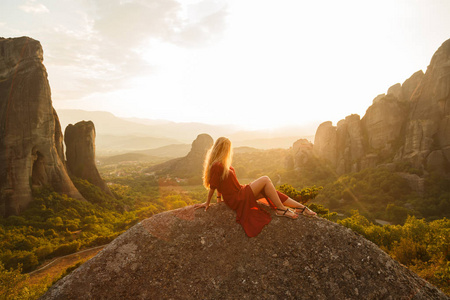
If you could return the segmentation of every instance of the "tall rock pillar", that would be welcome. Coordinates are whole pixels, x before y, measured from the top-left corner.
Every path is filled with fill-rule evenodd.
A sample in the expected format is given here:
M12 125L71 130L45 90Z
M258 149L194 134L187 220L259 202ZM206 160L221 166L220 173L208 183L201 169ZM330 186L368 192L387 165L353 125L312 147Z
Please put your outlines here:
M96 166L95 159L95 138L96 134L94 125L92 121L81 121L74 125L70 124L66 127L64 140L67 148L66 151L67 163L67 167L71 175L84 179L97 186L106 193L112 196L111 191L101 177Z
M70 180L64 164L62 144L62 135L58 118L52 106L50 87L47 78L47 73L43 63L43 51L39 42L30 38L24 37L11 39L0 38L0 204L6 215L18 214L24 210L32 200L32 186L51 186L56 191L78 199L84 199Z
M450 39L443 43L433 56L425 74L419 84L411 98L411 108L408 121L406 127L405 144L399 153L398 158L411 161L416 168L424 168L428 171L436 171L440 173L450 173Z

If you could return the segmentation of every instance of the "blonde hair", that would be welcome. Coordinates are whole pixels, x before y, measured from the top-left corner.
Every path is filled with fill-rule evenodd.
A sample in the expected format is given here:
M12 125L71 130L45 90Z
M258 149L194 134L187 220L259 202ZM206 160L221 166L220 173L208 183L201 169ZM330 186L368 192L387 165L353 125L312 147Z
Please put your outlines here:
M208 151L205 158L204 163L203 180L203 184L208 190L210 186L211 173L210 175L211 168L214 163L218 162L222 163L223 167L223 172L221 176L222 179L226 178L228 175L232 160L232 146L231 141L225 137L221 137L216 140L214 144Z

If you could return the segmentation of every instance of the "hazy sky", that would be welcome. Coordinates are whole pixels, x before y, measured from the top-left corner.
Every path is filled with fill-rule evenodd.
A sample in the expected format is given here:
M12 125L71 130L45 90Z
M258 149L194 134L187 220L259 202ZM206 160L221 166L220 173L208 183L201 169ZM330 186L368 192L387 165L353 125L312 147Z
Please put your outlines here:
M48 71L55 109L69 108L109 111L119 116L203 122L215 124L236 124L256 128L303 124L330 120L334 123L352 113L363 115L375 96L386 91L392 85L403 81L420 69L425 71L433 54L444 41L450 38L450 0L381 0L371 1L235 0L0 0L0 36L6 37L29 36L40 41L44 49L44 63Z

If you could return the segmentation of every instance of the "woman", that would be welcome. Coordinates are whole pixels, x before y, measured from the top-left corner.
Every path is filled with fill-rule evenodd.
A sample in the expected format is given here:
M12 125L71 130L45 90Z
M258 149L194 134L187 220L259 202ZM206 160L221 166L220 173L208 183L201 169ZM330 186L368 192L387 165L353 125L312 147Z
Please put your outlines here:
M206 202L198 205L195 209L205 207L205 211L209 208L212 197L217 188L217 202L221 202L222 196L224 202L237 213L236 221L242 225L246 233L249 237L253 237L259 234L264 226L270 222L271 218L269 214L258 206L257 200L265 198L270 205L276 210L276 215L286 217L293 219L297 219L299 214L303 214L309 216L314 216L317 214L310 210L305 206L276 190L269 177L265 176L259 178L248 185L240 185L237 179L234 168L231 166L232 156L232 151L231 142L228 138L222 137L217 139L213 146L208 152L205 159L204 166L203 181L204 185L209 191ZM287 208L291 206L294 210Z

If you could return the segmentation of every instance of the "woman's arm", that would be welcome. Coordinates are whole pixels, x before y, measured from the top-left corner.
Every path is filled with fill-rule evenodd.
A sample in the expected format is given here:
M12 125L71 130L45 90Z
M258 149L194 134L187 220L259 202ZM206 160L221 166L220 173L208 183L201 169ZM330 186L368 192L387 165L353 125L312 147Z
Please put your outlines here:
M215 191L215 189L211 188L210 187L209 192L207 198L207 200L205 210L206 211L209 207L211 200L212 197Z

